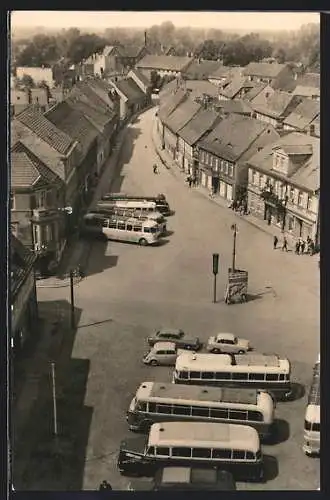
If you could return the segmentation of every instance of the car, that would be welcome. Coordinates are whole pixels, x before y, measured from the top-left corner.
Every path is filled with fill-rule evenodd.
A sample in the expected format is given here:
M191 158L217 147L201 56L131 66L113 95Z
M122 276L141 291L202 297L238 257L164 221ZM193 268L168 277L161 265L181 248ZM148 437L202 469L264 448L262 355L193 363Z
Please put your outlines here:
M236 485L231 473L214 468L180 467L163 467L156 471L154 478L136 479L130 481L128 490L133 491L185 490L202 490L225 491L236 490Z
M178 348L194 350L196 351L200 349L202 345L198 337L194 337L196 338L186 336L184 332L180 329L164 328L159 330L152 336L148 337L147 342L151 347L157 342L161 341L165 341L174 342Z
M215 353L243 354L252 349L248 340L237 337L231 333L218 333L217 335L209 337L206 347L207 351Z
M144 355L143 359L143 363L148 364L154 366L162 365L173 366L175 365L177 356L185 350L178 349L175 343L171 342L162 342L164 341L155 343L153 347Z

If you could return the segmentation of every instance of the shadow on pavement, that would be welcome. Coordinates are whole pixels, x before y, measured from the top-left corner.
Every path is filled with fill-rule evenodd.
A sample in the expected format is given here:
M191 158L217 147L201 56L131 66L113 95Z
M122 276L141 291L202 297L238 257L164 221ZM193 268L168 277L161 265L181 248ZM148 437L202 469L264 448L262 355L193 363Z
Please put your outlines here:
M99 237L93 245L93 250L91 253L85 272L86 276L89 276L103 272L105 270L116 266L118 262L118 255L105 255L108 247L108 239Z
M269 455L264 455L264 475L263 482L267 482L268 481L273 480L278 476L279 472L278 462L276 458L276 457Z
M164 245L168 244L170 240L163 238L162 238L158 240L157 244L154 245L155 248L164 246Z
M85 406L84 402L90 365L89 360L71 358L72 351L77 330L69 327L70 304L66 301L53 301L47 303L48 307L52 307L57 310L59 306L64 314L64 320L56 334L57 341L45 355L41 369L38 391L32 406L23 424L18 436L15 430L15 416L13 420L13 446L14 450L13 471L13 482L17 490L82 490L86 450L90 430L93 408ZM51 371L51 361L55 362L55 377L57 412L57 438L54 434L54 413ZM75 320L77 325L81 315L81 309L75 308Z
M290 436L290 427L289 423L285 420L281 419L275 419L274 422L274 427L272 435L266 440L266 444L273 445L278 444L284 442L288 440Z
M167 230L165 233L166 236L170 236L174 234L174 231L170 230Z

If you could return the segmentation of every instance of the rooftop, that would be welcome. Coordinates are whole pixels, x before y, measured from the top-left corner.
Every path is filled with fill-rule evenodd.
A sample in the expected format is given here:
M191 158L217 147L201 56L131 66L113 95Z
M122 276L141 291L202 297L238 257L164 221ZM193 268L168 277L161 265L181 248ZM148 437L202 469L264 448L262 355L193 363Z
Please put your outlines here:
M296 82L298 86L314 88L320 89L320 74L318 73L305 73L305 74L297 78Z
M130 101L138 100L143 98L146 97L144 93L131 77L126 79L123 79L115 83L115 88L116 88Z
M206 138L200 142L200 148L213 152L230 161L237 161L245 152L257 138L268 126L268 124L249 117L236 114L232 114L222 120Z
M60 130L49 121L42 113L28 107L15 116L15 119L27 127L58 152L65 156L73 145L74 141L69 135Z
M317 101L311 99L305 98L284 121L284 124L294 127L302 131L320 114L320 103Z
M150 87L151 84L147 77L139 70L136 68L135 68L130 71L130 72L134 73L137 78L147 87Z
M246 78L242 76L234 76L226 87L220 90L220 94L230 99L234 98L236 94L238 94L239 91L244 88L253 88L253 85L254 86L252 82L248 82Z
M271 117L278 118L287 116L291 109L293 109L300 102L296 100L292 94L282 91L277 90L267 98L264 103L259 104L255 102L251 104L252 108L256 111Z
M218 68L213 71L209 76L210 79L220 79L237 76L241 76L242 72L244 68L232 66L225 66L221 64Z
M258 82L244 95L244 100L248 101L252 101L267 85L267 83Z
M254 167L271 174L273 169L273 153L276 149L281 148L289 152L299 154L305 154L306 158L298 169L289 178L292 183L313 192L319 188L320 184L320 142L319 138L296 132L291 132L282 137L275 142L268 145L249 159L248 164ZM312 147L312 155L307 154L310 149Z
M272 63L266 63L250 62L245 68L243 72L244 76L253 76L269 78L276 78L282 70L288 66L286 64Z
M164 124L168 128L174 133L176 133L190 121L196 114L201 108L200 104L195 102L188 98L187 100L179 104L179 106L164 120Z
M186 75L192 79L198 80L208 79L209 75L214 73L221 65L220 61L200 60L202 61L194 60L189 66L185 72Z
M187 94L184 90L179 88L172 94L168 95L165 99L160 101L159 112L158 110L158 115L161 120L163 120L173 112L180 103L187 99Z
M151 55L147 54L137 65L138 68L166 70L181 71L185 69L193 60L192 58L188 57L169 56L163 55Z
M218 113L212 110L200 109L194 117L182 128L180 130L178 135L186 142L191 146L192 146L205 134L209 131L211 131L216 121L220 119Z
M57 175L51 170L22 143L18 141L12 149L10 157L11 173L11 186L14 188L19 188L30 187L36 184L40 180L46 184L51 183L59 179Z

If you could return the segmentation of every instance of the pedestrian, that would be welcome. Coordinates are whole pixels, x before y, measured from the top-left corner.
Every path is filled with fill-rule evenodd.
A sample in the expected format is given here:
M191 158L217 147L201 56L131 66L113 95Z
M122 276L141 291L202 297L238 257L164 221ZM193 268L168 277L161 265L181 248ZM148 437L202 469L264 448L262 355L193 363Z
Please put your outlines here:
M99 491L108 490L112 490L112 488L109 482L105 480L103 480L100 485L99 487Z
M189 184L189 188L191 188L192 183L192 179L193 178L189 177L188 184Z
M158 173L157 166L155 163L153 166L153 173L156 174Z
M287 246L288 244L287 239L284 235L282 247L282 251L286 250L285 251L287 252L288 250Z
M277 247L278 239L279 238L275 235L273 239L273 249L275 250Z
M303 253L304 255L305 249L306 244L304 240L302 240L300 245L300 249L302 255Z
M315 251L315 245L313 241L311 239L309 246L309 253L312 257L314 255Z
M195 175L192 180L193 186L194 187L196 187L197 183L197 179Z
M295 252L298 256L299 255L300 249L300 241L298 240L295 244Z

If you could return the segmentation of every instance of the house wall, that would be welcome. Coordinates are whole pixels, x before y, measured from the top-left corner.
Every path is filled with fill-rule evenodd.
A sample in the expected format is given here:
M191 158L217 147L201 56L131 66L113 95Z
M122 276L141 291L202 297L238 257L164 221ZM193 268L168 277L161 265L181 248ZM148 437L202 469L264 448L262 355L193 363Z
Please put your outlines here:
M18 90L14 89L11 89L10 96L10 103L13 105L18 105L16 104L23 105L27 105L30 103L30 99L29 92L27 91Z
M176 156L177 146L178 137L174 134L164 125L164 145L166 150L169 151L173 158L174 160Z
M17 66L16 71L17 78L21 79L24 75L28 75L32 78L35 83L39 83L43 81L44 81L50 86L48 87L52 87L54 86L54 82L51 68L28 67L18 67Z
M260 113L257 112L252 114L254 118L261 121L265 123L268 123L274 127L274 128L278 126L281 122L277 120L276 119Z

